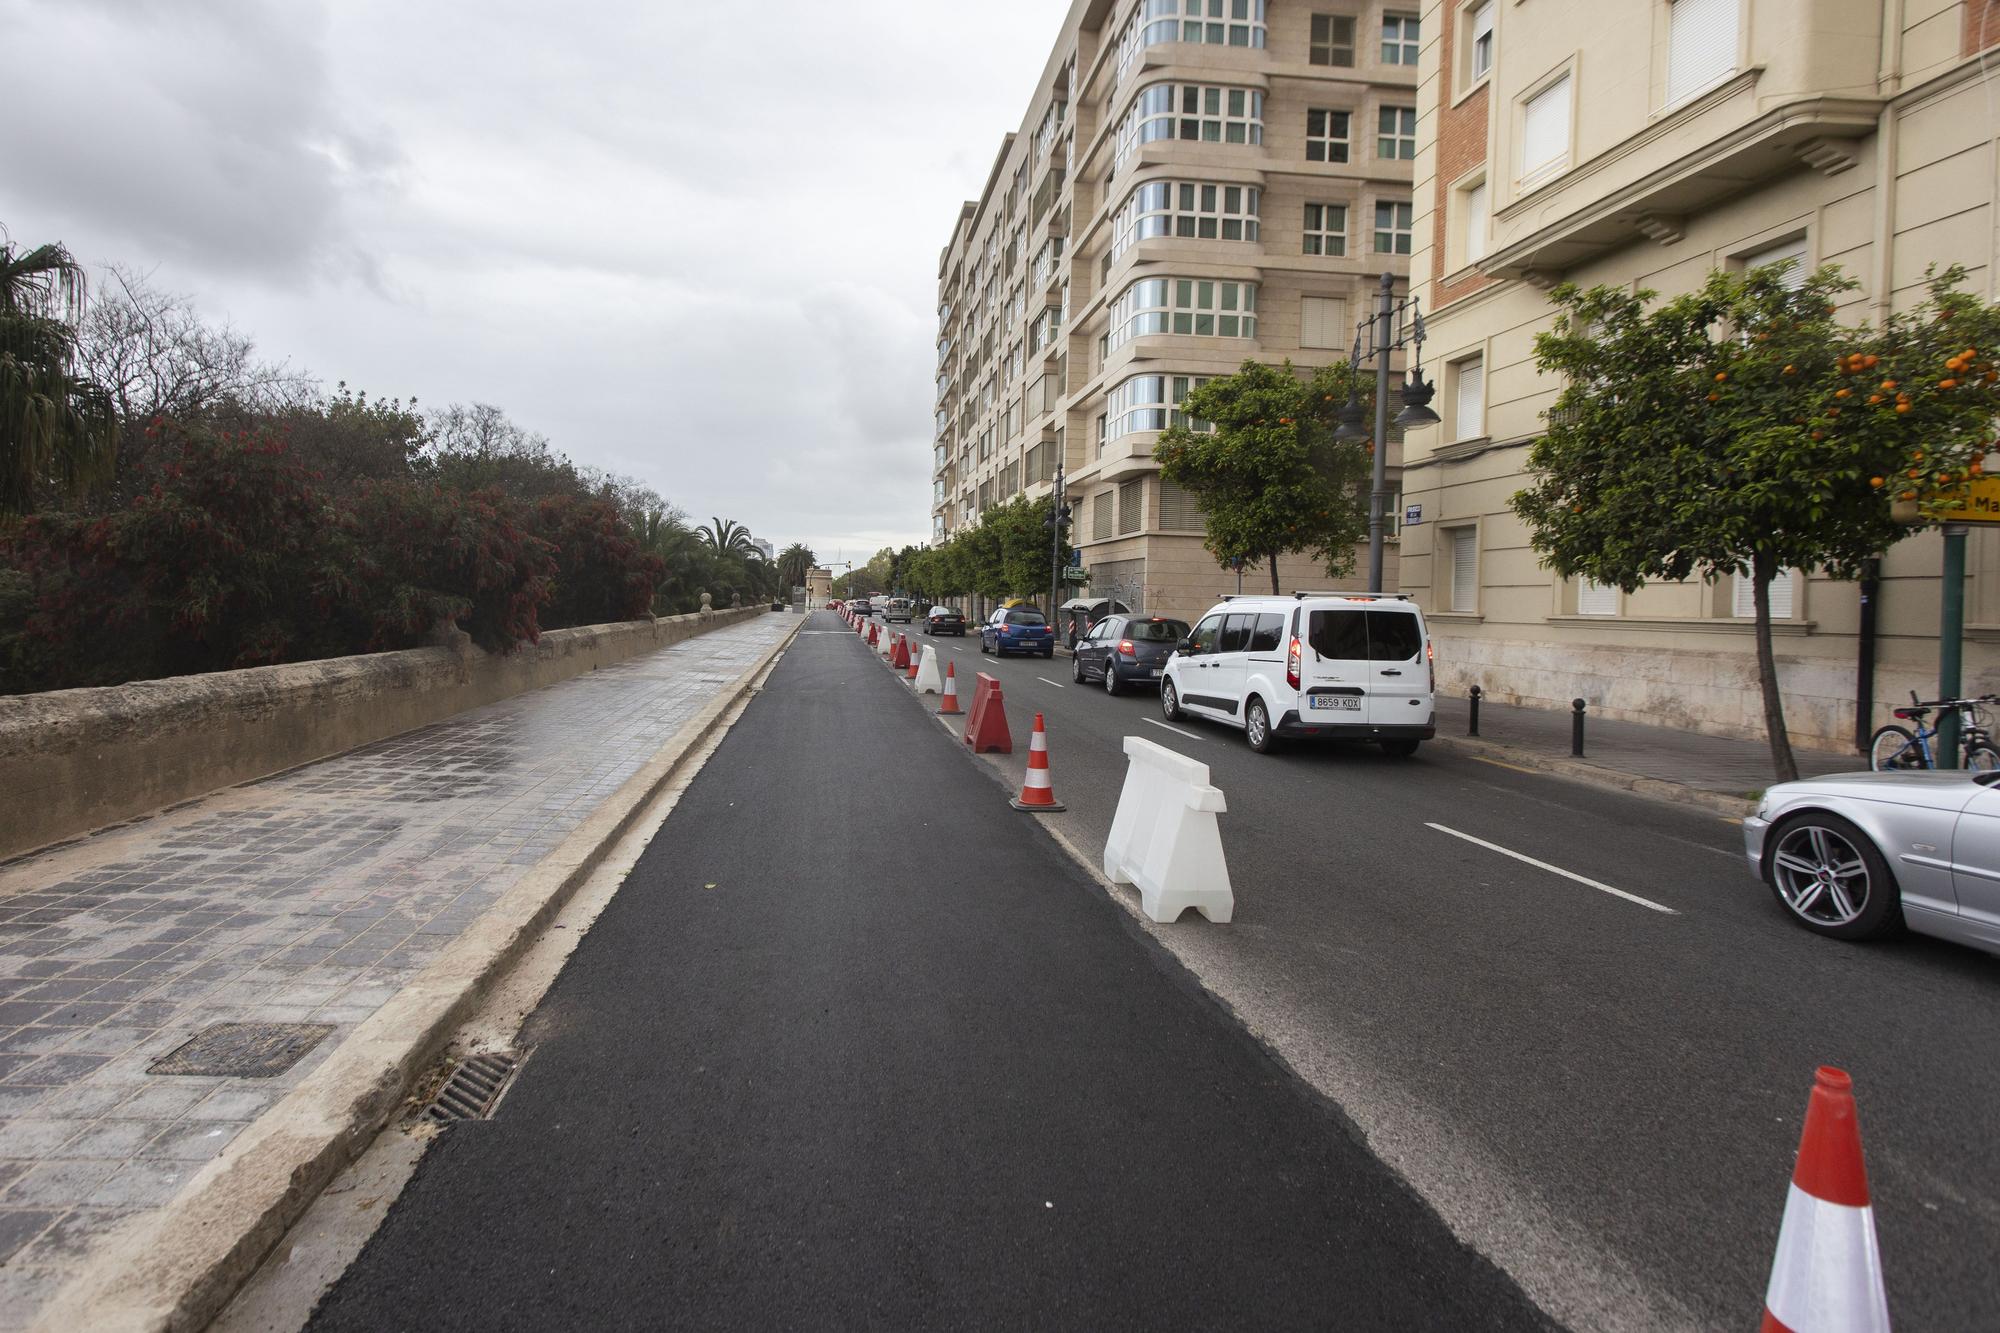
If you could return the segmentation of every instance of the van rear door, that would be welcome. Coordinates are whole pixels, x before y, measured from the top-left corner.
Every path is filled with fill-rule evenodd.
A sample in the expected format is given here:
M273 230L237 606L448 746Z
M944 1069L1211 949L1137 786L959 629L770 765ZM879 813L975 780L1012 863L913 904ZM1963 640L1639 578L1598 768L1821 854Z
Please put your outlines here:
M1307 610L1305 618L1301 674L1300 720L1309 725L1365 726L1368 719L1367 697L1371 683L1366 614L1361 608L1338 607Z
M1367 721L1376 726L1429 725L1432 721L1432 699L1422 623L1415 609L1392 606L1367 609L1368 677Z

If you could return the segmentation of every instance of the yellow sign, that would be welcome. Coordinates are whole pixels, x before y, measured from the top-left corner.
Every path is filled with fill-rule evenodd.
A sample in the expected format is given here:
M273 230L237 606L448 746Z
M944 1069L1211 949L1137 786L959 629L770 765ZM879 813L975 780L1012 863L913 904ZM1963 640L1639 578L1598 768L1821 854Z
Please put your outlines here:
M1934 512L1936 519L1945 522L1993 524L2000 525L2000 477L1980 476L1961 484L1937 490L1930 498L1940 506ZM1951 508L1952 502L1960 502L1961 507Z

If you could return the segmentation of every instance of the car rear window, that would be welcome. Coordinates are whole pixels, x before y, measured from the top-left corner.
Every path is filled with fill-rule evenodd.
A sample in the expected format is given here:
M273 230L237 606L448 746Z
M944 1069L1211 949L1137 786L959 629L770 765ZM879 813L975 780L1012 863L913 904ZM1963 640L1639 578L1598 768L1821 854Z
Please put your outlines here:
M1136 642L1176 642L1189 634L1186 623L1173 620L1131 621L1125 628L1125 636Z
M1008 612L1007 621L1012 624L1033 625L1045 624L1045 617L1037 610L1015 609Z
M1312 611L1309 621L1308 641L1320 656L1339 660L1408 661L1422 652L1422 635L1416 615L1407 611L1344 609Z

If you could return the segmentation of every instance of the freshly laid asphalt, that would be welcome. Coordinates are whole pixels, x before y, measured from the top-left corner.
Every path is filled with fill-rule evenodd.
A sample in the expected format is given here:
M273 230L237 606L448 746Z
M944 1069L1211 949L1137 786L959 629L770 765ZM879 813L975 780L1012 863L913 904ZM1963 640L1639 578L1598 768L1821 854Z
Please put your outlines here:
M448 1129L312 1323L326 1329L650 1326L1544 1327L1547 1319L1369 1152L1340 1113L1264 1049L1032 823L997 800L995 783L913 713L907 691L844 634L800 637L669 818L526 1027L527 1063L492 1120Z

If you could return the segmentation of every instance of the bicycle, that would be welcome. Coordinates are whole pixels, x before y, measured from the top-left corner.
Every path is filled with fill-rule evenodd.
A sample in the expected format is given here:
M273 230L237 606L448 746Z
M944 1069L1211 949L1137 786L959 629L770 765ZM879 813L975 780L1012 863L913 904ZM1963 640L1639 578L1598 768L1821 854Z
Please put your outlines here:
M1891 710L1894 718L1915 723L1916 732L1892 722L1877 729L1870 738L1868 757L1872 771L1906 771L1934 769L1938 763L1930 741L1940 733L1938 727L1927 725L1927 719L1933 711L1956 710L1961 717L1960 746L1965 770L1989 772L2000 769L2000 746L1996 746L1985 705L2000 703L2000 696L1990 694L1973 698L1921 701L1912 690L1910 707Z

